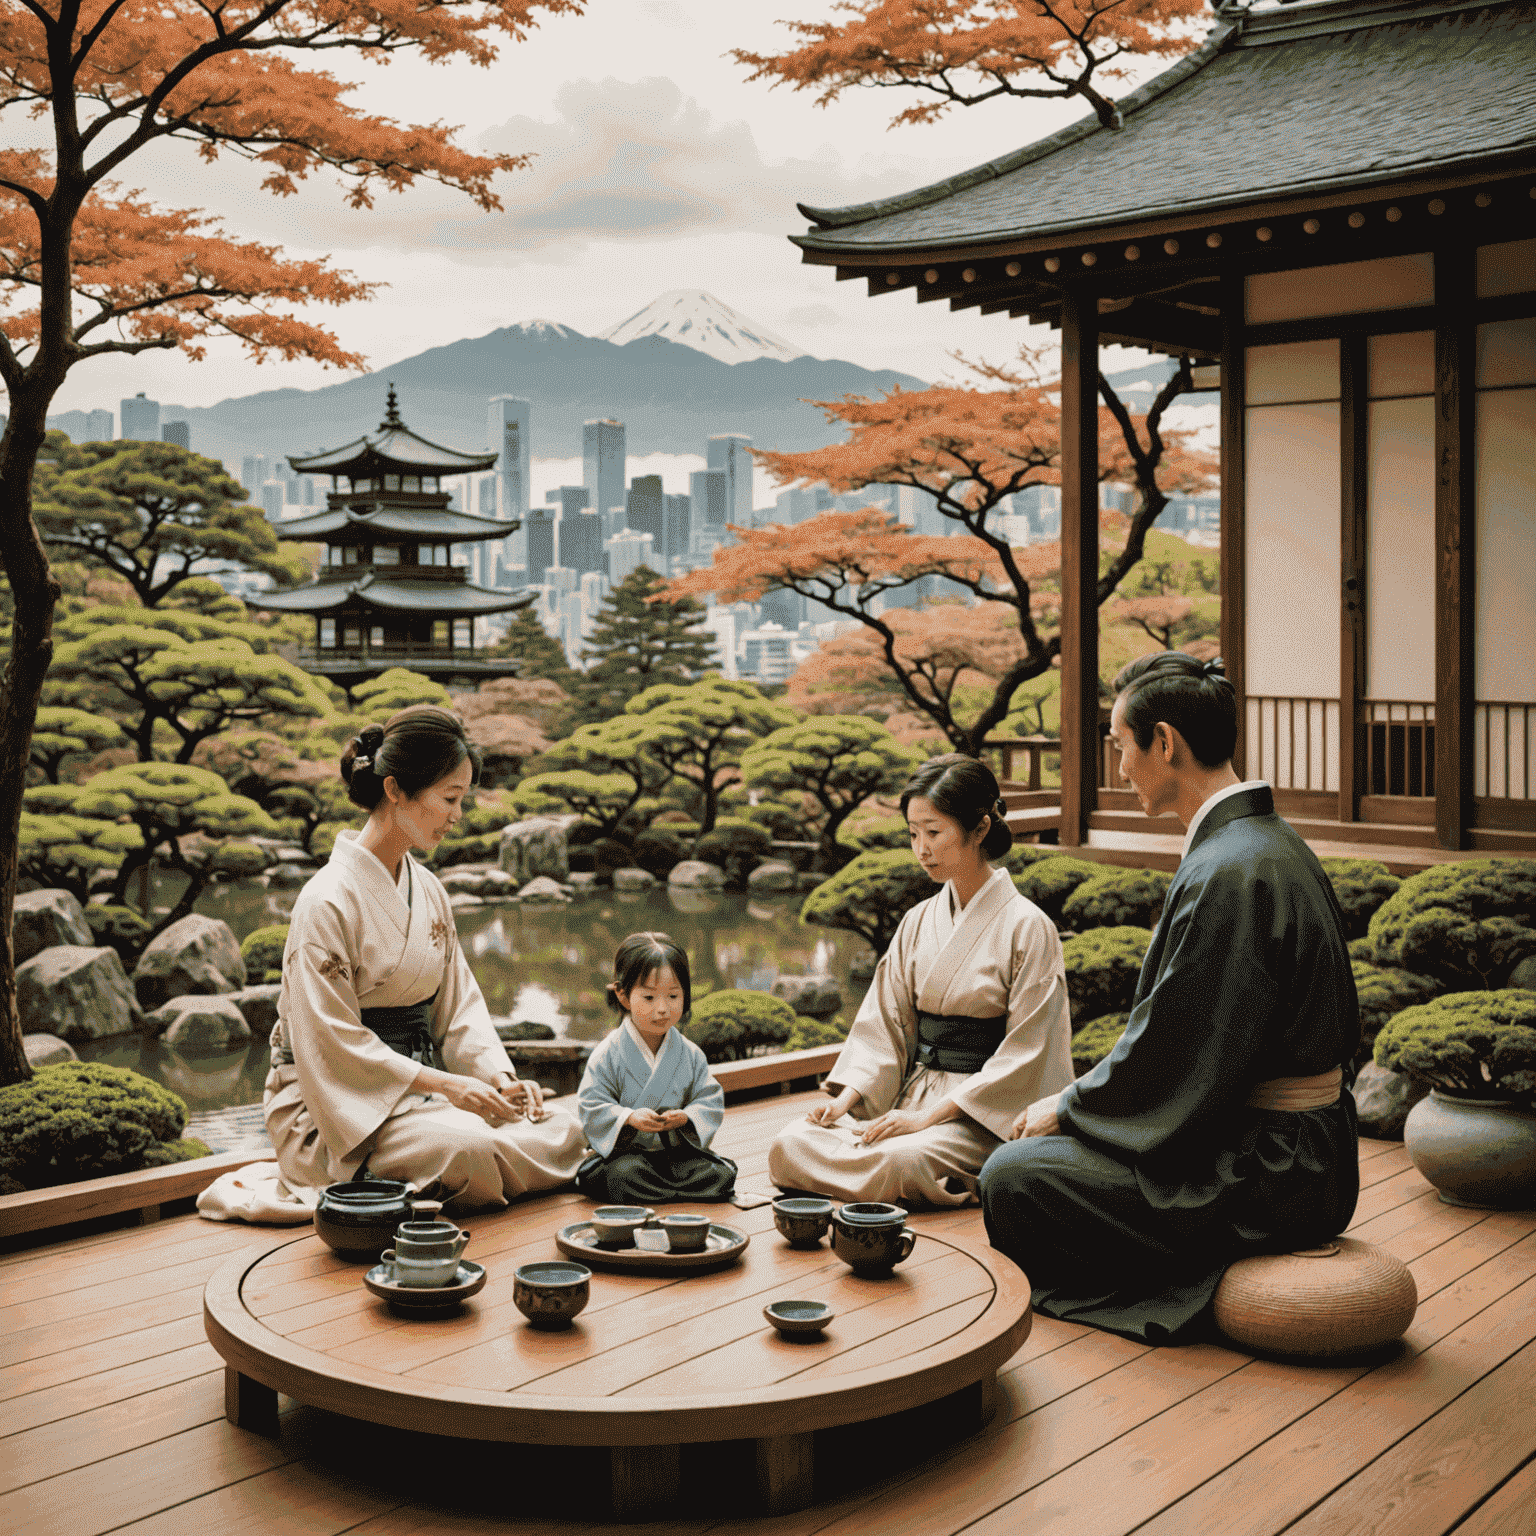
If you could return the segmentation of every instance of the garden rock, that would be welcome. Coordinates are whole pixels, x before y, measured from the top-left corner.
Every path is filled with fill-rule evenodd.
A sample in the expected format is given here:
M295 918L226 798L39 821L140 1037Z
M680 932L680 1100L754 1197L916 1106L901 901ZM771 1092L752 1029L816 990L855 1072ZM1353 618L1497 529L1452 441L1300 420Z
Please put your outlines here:
M530 880L519 889L517 899L524 904L562 904L570 900L570 896L566 888L558 881L548 876L541 875Z
M226 994L246 986L247 972L235 934L226 922L193 913L168 927L145 948L133 975L139 1004L148 1012L179 996Z
M483 907L485 903L481 897L459 891L450 894L450 906L453 911L475 910Z
M598 878L595 871L577 871L570 874L568 884L574 894L578 895L593 893L598 887Z
M1404 1126L1411 1109L1429 1094L1430 1086L1406 1075L1369 1062L1360 1068L1353 1090L1357 1110L1359 1134L1368 1138L1386 1140L1402 1140Z
M1508 987L1536 990L1536 955L1524 960L1514 968L1507 983Z
M650 871L635 867L617 868L613 873L613 887L616 892L641 892L654 887L657 883L656 877Z
M16 969L18 1011L24 1032L48 1033L68 1041L93 1040L131 1033L138 1028L139 1012L132 987L117 952L111 948L68 945L48 948Z
M684 860L673 868L668 875L668 886L688 889L723 890L726 883L725 871L719 866L700 860Z
M292 862L285 861L272 865L267 872L268 887L274 889L297 889L306 884L314 871Z
M796 1014L820 1018L833 1016L843 1005L844 997L835 979L825 975L780 975L772 985L771 994L788 1002Z
M276 1022L281 985L276 983L268 983L249 986L228 995L228 999L239 1009L253 1035L269 1037Z
M146 1017L146 1029L163 1037L164 1043L185 1055L216 1052L249 1042L253 1035L241 1010L230 995L188 994L174 998Z
M44 889L20 894L15 898L12 936L15 964L21 964L47 948L64 945L93 947L94 939L80 903L70 892L56 889Z
M502 868L489 865L456 866L442 872L439 878L450 894L462 894L482 898L511 900L518 891L518 882Z
M777 860L770 860L752 869L747 878L748 889L756 893L784 892L797 890L799 883L799 873L791 864Z
M569 874L568 830L579 817L536 817L508 825L503 829L498 864L521 887L534 878L546 877L563 882Z
M36 1069L78 1059L77 1053L67 1042L52 1034L24 1034L23 1043L25 1057L30 1067Z

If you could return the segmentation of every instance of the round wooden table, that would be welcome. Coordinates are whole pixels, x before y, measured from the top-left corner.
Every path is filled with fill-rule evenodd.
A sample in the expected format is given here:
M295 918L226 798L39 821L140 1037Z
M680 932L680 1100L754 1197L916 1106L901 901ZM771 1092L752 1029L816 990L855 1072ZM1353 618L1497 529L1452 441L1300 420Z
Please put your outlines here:
M922 1223L912 1257L883 1280L857 1278L829 1249L792 1250L772 1227L771 1211L688 1206L752 1235L740 1263L695 1274L594 1272L588 1306L568 1331L546 1332L529 1327L512 1302L513 1271L523 1263L559 1257L553 1233L587 1214L585 1204L565 1195L466 1221L473 1234L467 1255L487 1267L487 1286L455 1314L433 1318L402 1317L362 1286L363 1266L342 1261L311 1234L285 1237L254 1259L244 1253L210 1278L204 1307L207 1336L226 1363L226 1414L232 1423L261 1432L276 1432L277 1394L366 1421L476 1440L607 1448L613 1509L621 1519L648 1516L669 1509L678 1492L680 1447L701 1442L754 1441L758 1499L770 1514L801 1508L812 1501L815 1431L874 1420L946 1398L946 1420L963 1433L985 1422L997 1371L1023 1344L1031 1325L1029 1281L1009 1259L980 1243ZM785 1341L761 1316L765 1303L786 1298L826 1301L838 1314L819 1340Z

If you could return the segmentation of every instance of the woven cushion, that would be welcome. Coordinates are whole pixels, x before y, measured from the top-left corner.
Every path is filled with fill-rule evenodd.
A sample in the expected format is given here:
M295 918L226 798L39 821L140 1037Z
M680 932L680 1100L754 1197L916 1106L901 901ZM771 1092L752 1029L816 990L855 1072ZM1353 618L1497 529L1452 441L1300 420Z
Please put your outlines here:
M1251 1351L1307 1357L1330 1357L1368 1351L1398 1339L1410 1325L1417 1308L1415 1280L1401 1261L1373 1245L1341 1236L1322 1248L1289 1254L1252 1257L1235 1262L1227 1270L1214 1296L1216 1326L1233 1342Z

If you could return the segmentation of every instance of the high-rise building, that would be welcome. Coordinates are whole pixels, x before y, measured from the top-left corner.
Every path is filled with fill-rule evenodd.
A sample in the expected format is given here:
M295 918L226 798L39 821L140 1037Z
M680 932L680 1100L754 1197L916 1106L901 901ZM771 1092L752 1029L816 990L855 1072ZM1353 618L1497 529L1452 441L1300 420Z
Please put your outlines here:
M164 422L161 427L161 437L164 442L173 444L190 451L190 424L184 420Z
M268 476L267 470L268 462L266 456L245 455L242 460L239 478L241 483L253 497L258 496Z
M589 491L583 486L561 486L547 492L545 498L546 504L556 505L561 517L570 517L585 509L592 508Z
M84 411L74 410L46 416L46 430L63 432L73 442L78 443L88 441L89 418Z
M891 498L888 504L893 515L918 536L942 536L961 531L961 526L939 512L936 498L928 491L912 486L890 487Z
M696 534L706 529L722 530L729 519L727 499L728 489L726 476L721 470L692 471L689 478L690 496L690 522L692 531Z
M664 499L665 543L665 554L669 562L685 558L688 553L691 518L691 498L685 494L665 494Z
M587 633L589 634L603 603L611 589L606 575L600 570L585 572L580 579L580 591L585 601L588 624Z
M497 488L495 509L484 514L502 521L526 521L531 501L531 403L525 398L499 395L487 401L487 449L498 454L494 477ZM496 546L496 564L528 564L525 526Z
M707 447L707 469L723 473L726 483L726 521L737 526L750 527L753 522L753 459L750 450L751 438L738 434L723 434L709 437Z
M625 529L607 540L608 577L614 587L618 587L636 570L643 565L655 570L656 558L653 552L653 539L651 533Z
M737 616L731 608L714 605L706 607L705 617L698 628L702 631L713 635L717 646L717 663L721 674L725 679L734 680L738 677L736 636L737 632Z
M158 401L151 400L141 391L133 398L120 400L120 415L123 439L135 441L160 441L160 405Z
M744 676L766 684L785 682L795 669L796 663L791 654L791 643L797 638L798 626L788 629L774 622L768 622L743 633L741 671Z
M556 564L554 541L555 537L555 507L545 506L528 508L525 526L527 537L525 542L526 552L527 579L533 584L544 584L546 571Z
M260 498L266 518L273 523L282 520L286 497L286 483L276 478L265 481L260 487Z
M830 507L831 498L824 485L808 488L792 488L780 492L776 499L774 520L781 524L792 525L807 521Z
M108 410L97 409L87 412L88 421L86 431L86 441L113 441L115 435L115 421L114 414Z
M578 509L563 513L560 519L558 536L560 563L581 572L601 574L603 565L602 518L596 513Z
M760 619L764 625L776 625L792 633L798 632L799 625L806 619L806 599L799 593L783 588L775 588L764 593L759 604Z
M588 506L602 512L624 504L626 477L626 431L623 423L612 419L598 419L585 422L583 429L583 483L589 493Z
M666 549L664 518L664 494L660 475L636 476L629 486L626 502L626 526L632 530L651 533L653 541L653 553L665 559Z

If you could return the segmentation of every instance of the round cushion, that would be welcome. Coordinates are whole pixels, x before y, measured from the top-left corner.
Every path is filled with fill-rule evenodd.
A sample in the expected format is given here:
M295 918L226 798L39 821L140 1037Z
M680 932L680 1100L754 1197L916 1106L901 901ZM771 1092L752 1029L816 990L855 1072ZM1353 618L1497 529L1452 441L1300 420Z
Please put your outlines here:
M1307 1357L1329 1357L1369 1351L1399 1338L1412 1322L1417 1306L1416 1284L1404 1263L1371 1244L1341 1236L1320 1248L1286 1254L1257 1256L1236 1261L1227 1270L1213 1298L1216 1325L1228 1339L1250 1351Z

